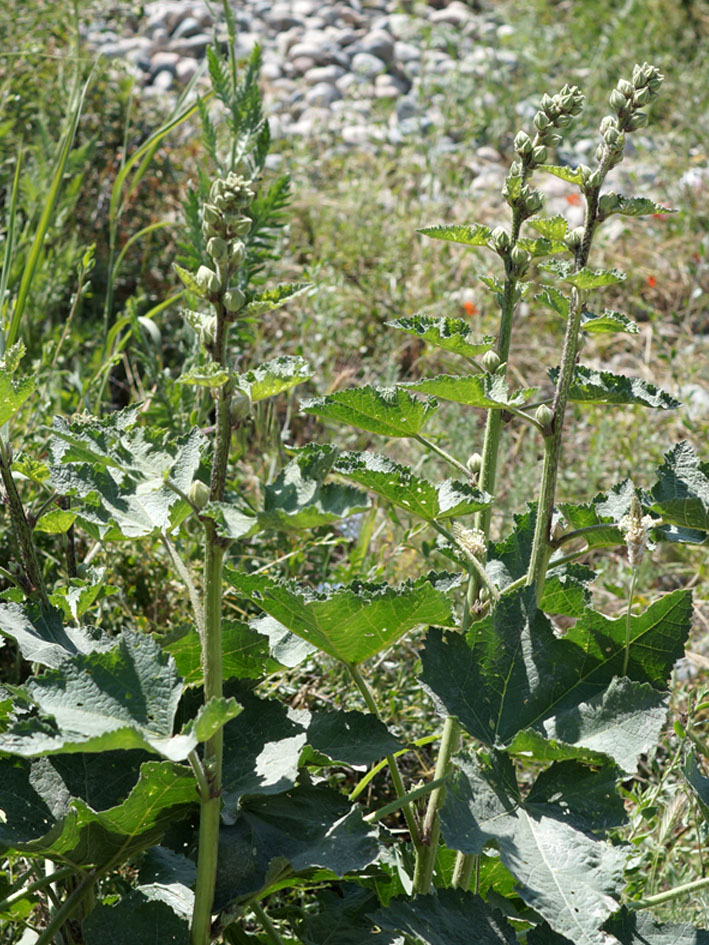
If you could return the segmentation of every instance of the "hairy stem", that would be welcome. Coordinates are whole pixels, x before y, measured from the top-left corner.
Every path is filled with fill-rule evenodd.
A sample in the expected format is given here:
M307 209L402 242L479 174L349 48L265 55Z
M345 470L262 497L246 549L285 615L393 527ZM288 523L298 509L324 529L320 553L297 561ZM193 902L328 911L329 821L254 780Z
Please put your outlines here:
M625 904L628 908L636 911L654 907L674 900L690 894L702 889L709 887L709 877L702 877L701 879L695 880L666 891L640 900L629 901Z
M638 571L637 567L633 567L629 592L627 609L626 614L626 629L623 667L621 675L626 677L628 668L629 658L631 627L632 606L634 593L637 579Z

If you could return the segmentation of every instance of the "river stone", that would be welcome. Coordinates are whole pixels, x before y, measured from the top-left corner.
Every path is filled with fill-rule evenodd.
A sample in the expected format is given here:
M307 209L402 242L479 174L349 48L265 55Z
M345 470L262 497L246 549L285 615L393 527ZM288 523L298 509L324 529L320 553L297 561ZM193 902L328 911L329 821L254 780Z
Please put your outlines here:
M351 68L352 72L372 79L378 75L386 71L386 65L382 60L369 53L363 52L359 52L354 55L351 62Z
M347 72L342 66L334 65L315 67L309 70L304 76L305 82L309 85L314 85L320 82L330 83L334 83Z
M365 53L376 57L387 65L392 63L394 55L394 41L390 34L382 30L373 30L367 34L353 46L354 53Z
M203 28L199 21L193 17L187 17L178 24L172 35L173 39L186 38L197 35L202 32Z
M342 98L342 93L334 85L327 82L318 82L307 91L304 97L307 105L322 108L328 108L333 102Z
M181 56L201 58L205 55L206 49L212 40L205 32L200 34L171 41L170 46L171 50Z

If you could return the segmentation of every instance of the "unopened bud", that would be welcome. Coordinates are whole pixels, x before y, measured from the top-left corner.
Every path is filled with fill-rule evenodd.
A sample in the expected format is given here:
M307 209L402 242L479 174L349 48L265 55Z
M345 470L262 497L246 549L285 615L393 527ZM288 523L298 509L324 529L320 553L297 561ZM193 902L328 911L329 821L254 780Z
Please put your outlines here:
M492 241L496 250L500 251L508 248L510 242L508 233L500 225L492 231L491 238Z
M535 190L530 192L525 201L525 209L530 213L534 213L540 210L543 205L543 196L540 191Z
M606 144L602 143L598 145L594 154L596 161L600 163L603 159L605 155L605 145Z
M510 256L511 260L519 272L522 271L529 265L530 257L529 253L520 246L519 245L515 245L512 250Z
M617 112L622 111L626 106L626 98L619 90L615 89L610 93L609 102L612 108Z
M630 132L638 130L646 126L648 122L648 117L646 113L640 112L636 112L631 115L625 125L627 131Z
M537 409L535 413L535 418L542 428L545 434L550 431L554 416L553 411L547 404L541 404Z
M536 147L532 149L532 159L535 164L544 164L547 159L548 152L546 147L541 145Z
M551 125L551 120L541 111L536 113L533 122L535 127L537 131L542 132L546 129Z
M649 87L645 85L645 87L638 89L633 96L633 105L638 108L647 104L651 98L651 92Z
M553 103L553 99L548 93L544 93L542 97L540 105L542 110L547 114Z
M599 187L601 183L601 176L598 170L591 173L585 183L586 187L591 188Z
M470 456L466 462L466 467L470 473L474 475L480 472L482 465L482 457L477 451L470 455Z
M229 411L231 423L235 425L239 424L250 415L252 407L252 402L249 394L237 388L233 393L230 400Z
M226 292L224 296L224 305L227 311L232 314L237 313L244 307L246 300L245 293L241 290L236 288Z
M599 132L603 135L611 128L617 129L618 125L616 116L607 115L601 120Z
M497 353L493 350L489 350L483 354L481 358L481 362L485 370L489 373L494 373L499 366L501 361Z
M227 260L229 252L228 246L225 240L220 237L211 237L207 243L207 251L210 257L217 263L223 263Z
M561 128L567 127L571 123L572 119L571 114L566 113L562 113L555 119L554 123L556 127Z
M196 280L205 291L212 295L217 295L221 290L222 286L218 274L208 267L201 265L196 274Z
M582 243L584 234L584 228L580 225L569 232L566 238L567 247L572 251L578 248Z
M230 214L227 221L230 230L234 236L240 237L248 234L252 225L252 219L246 216Z
M532 141L529 135L525 131L521 130L517 134L514 139L514 149L521 155L526 155L530 153L532 149Z
M620 133L617 128L609 127L603 135L604 140L607 146L612 149L616 149L618 141L620 137Z
M561 143L562 139L561 135L553 131L547 130L544 134L543 139L545 144L549 146L554 147Z
M210 489L205 483L200 480L194 480L190 487L188 495L191 504L198 509L203 509L209 501Z
M230 262L236 267L240 267L243 263L246 255L245 244L239 240L237 240L232 243L230 253Z
M623 79L619 79L617 83L617 90L627 98L633 97L634 89L632 83L627 81Z

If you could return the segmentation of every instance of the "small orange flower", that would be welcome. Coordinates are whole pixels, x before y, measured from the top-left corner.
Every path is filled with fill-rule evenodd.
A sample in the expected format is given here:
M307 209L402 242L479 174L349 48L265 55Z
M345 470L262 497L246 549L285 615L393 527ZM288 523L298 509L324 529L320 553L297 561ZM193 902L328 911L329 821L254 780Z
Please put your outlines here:
M473 316L479 313L477 308L473 302L467 299L463 304L463 306L465 311L468 316Z
M576 193L572 193L567 195L566 194L566 199L569 204L573 206L581 205L581 198L580 194Z
M656 285L656 280L654 276L649 276L647 280L647 282L650 288L654 288Z

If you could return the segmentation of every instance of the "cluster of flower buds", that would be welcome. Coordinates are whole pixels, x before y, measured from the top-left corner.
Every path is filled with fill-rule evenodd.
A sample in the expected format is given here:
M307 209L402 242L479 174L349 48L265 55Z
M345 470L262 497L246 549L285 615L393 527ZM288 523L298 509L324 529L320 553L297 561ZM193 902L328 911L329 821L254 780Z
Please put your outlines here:
M466 557L480 561L484 561L487 553L487 541L484 532L478 529L469 529L457 522L454 522L451 529L457 544Z
M252 225L252 219L245 214L254 196L250 181L237 174L230 172L226 177L215 180L210 190L209 201L202 206L202 232L207 241L207 251L215 268L201 266L195 276L208 299L215 301L220 297L228 313L235 314L242 309L246 301L244 293L238 288L229 288L231 276L244 263L246 248L241 238L247 235Z
M655 523L654 519L647 515L643 516L641 504L636 495L634 494L629 513L620 521L619 526L625 537L629 564L633 567L639 566L643 559L645 550L648 546L649 531Z
M544 94L541 101L540 109L534 117L534 125L536 133L533 140L525 131L519 131L514 140L514 146L519 158L512 166L512 172L516 169L519 176L524 176L524 171L545 163L548 156L548 148L558 145L562 139L558 129L565 127L571 122L572 118L580 113L583 107L584 96L576 86L565 85L560 92L552 96Z
M639 110L644 106L649 104L657 97L664 77L657 68L645 62L642 66L635 65L631 82L621 78L609 98L610 105L615 112L615 116L606 116L601 123L600 130L603 140L596 150L596 159L600 162L605 159L609 160L609 167L613 167L621 161L625 141L624 134L643 128L648 122L647 114Z

